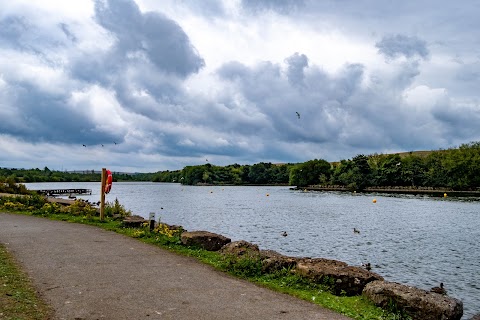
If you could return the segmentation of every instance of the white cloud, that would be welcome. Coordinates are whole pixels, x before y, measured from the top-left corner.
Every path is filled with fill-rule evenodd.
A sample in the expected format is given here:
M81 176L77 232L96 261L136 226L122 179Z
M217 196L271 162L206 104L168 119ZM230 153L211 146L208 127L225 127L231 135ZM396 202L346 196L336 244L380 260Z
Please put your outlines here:
M95 165L95 159L106 161L108 151L115 153L114 170L150 171L179 168L188 164L204 163L206 157L221 164L262 162L293 162L321 158L333 161L363 153L443 148L480 138L478 127L478 87L480 83L480 58L475 55L479 42L474 31L479 25L472 0L460 6L441 1L433 7L423 3L404 3L367 5L345 0L340 8L333 2L300 1L282 7L276 2L262 3L212 0L199 3L195 1L109 0L68 2L19 0L0 3L0 145L4 151L2 162L25 167L59 167L68 162L79 169ZM81 145L88 144L88 153Z

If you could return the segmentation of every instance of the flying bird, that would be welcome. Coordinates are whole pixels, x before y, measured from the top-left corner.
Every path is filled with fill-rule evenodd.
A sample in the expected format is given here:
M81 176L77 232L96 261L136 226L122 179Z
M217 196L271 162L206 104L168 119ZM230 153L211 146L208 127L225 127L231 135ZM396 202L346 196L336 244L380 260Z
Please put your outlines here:
M83 147L86 147L85 143L84 145L83 143Z
M102 147L105 147L103 146L105 145L101 144Z
M116 144L118 143L114 142L115 145L118 145Z
M300 113L298 112L296 112L296 114L298 118L299 120L300 118Z

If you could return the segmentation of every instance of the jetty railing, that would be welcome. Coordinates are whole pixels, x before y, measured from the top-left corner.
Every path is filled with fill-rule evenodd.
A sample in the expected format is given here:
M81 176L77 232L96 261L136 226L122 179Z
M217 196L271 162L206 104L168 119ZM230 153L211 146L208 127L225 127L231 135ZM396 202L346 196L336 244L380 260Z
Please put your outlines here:
M74 194L79 195L84 194L89 195L93 194L91 189L81 189L75 188L73 189L52 189L36 190L37 193L47 195L67 195Z

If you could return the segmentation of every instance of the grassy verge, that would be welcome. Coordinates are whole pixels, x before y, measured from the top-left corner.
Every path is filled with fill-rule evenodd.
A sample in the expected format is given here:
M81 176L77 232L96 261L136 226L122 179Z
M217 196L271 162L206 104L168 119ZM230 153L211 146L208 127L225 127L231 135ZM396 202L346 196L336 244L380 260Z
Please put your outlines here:
M36 292L28 278L21 270L15 262L12 256L6 250L4 246L0 244L0 319L6 319L44 320L49 319L50 312L50 308L37 296Z
M43 205L41 209L25 211L21 206L17 210L10 200L8 206L14 210L0 204L0 209L17 213L40 216L56 220L93 225L108 230L113 231L168 250L187 256L193 257L217 269L247 280L262 286L300 298L338 312L354 319L369 320L402 320L407 318L398 313L390 312L379 308L362 296L347 297L343 296L336 296L330 293L330 288L325 285L312 283L307 280L284 269L273 273L262 273L260 260L250 259L244 259L233 261L229 258L217 252L212 252L192 247L186 247L180 243L180 235L181 231L172 229L162 224L151 233L146 225L142 228L124 228L121 222L108 217L103 222L87 208L87 214L83 214L79 208L72 210L58 210L50 205Z

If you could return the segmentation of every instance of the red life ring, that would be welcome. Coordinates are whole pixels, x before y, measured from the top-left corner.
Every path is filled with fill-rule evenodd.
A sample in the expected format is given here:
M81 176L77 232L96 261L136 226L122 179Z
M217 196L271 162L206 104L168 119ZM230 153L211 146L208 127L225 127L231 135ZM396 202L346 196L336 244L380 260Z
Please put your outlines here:
M104 192L107 194L111 191L112 185L113 180L111 171L110 170L106 170L107 178Z

